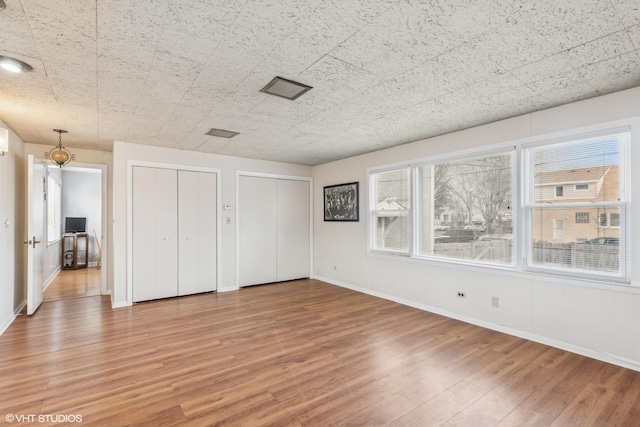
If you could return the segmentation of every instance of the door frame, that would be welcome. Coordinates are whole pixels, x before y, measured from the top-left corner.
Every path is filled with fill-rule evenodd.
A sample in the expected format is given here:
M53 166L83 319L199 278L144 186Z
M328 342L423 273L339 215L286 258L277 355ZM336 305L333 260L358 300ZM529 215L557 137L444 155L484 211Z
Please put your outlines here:
M235 182L236 193L235 197L236 203L235 223L236 225L235 235L236 247L236 260L235 264L236 268L235 277L236 278L235 289L239 289L240 279L240 264L239 260L241 256L239 244L239 237L240 233L239 226L239 213L241 209L240 198L240 176L299 181L305 181L309 183L309 252L310 256L309 263L309 269L310 277L313 277L313 258L313 207L314 193L313 178L309 177L292 175L264 173L248 171L236 171L236 184Z
M214 173L217 175L216 182L216 231L217 235L216 250L216 275L217 289L220 285L222 265L221 264L221 233L222 229L221 224L221 188L222 175L221 170L217 168L188 165L136 160L127 160L127 219L126 236L127 252L126 257L127 261L126 276L126 306L133 306L133 201L133 166L188 171Z
M108 200L108 168L106 164L74 162L72 165L68 165L68 169L71 170L78 168L91 169L99 169L101 172L101 214L101 251L100 270L101 282L100 291L101 295L109 295L108 284L108 279L109 261L108 257L109 249L109 241Z

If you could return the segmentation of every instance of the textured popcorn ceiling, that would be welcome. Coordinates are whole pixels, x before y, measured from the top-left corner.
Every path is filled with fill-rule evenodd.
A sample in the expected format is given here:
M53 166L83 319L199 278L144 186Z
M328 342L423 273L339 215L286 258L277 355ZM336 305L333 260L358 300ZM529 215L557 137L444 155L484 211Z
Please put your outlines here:
M636 0L260 0L235 1L225 0L6 0L7 8L0 12L0 55L15 57L32 65L33 72L16 76L0 70L0 116L25 142L56 144L55 127L70 131L63 139L66 146L110 151L114 140L173 148L314 165L543 109L640 85L640 2ZM313 89L294 102L258 92L276 75L310 85ZM204 135L211 127L241 132L231 140Z

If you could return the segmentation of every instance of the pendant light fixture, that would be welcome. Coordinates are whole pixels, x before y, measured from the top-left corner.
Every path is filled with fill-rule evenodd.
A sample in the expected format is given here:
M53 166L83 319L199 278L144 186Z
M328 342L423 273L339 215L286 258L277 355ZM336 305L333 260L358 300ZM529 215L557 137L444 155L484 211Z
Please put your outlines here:
M64 147L61 142L63 133L69 133L65 130L55 129L52 131L59 133L59 140L58 145L49 151L45 153L45 158L50 160L61 168L63 166L67 164L71 161L75 161L75 154L70 154L69 150Z

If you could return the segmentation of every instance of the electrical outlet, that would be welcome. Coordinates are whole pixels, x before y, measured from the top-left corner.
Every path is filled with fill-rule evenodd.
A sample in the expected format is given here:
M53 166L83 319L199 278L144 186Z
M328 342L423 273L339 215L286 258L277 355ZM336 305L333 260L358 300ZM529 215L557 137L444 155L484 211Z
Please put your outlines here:
M493 296L492 297L492 301L491 303L492 307L499 308L499 297Z
M458 291L457 294L458 297L462 298L466 298L466 293L464 292Z
M339 266L336 265L333 267L335 271L339 271Z

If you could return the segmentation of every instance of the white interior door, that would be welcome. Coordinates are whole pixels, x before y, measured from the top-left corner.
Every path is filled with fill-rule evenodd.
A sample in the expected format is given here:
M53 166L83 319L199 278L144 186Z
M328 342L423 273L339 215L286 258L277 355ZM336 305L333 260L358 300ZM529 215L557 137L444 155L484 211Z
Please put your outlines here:
M277 281L276 234L277 219L276 214L276 186L277 180L257 177L240 176L239 180L238 223L239 244L238 253L239 258L238 265L238 271L239 287L273 282Z
M178 295L184 295L215 291L217 287L217 175L213 173L189 171L178 171L178 234L179 244L178 248L179 264Z
M177 171L173 170L147 167L133 167L133 192L132 196L133 227L132 250L133 302L177 296L178 277L177 272Z
M43 162L29 154L27 169L27 237L25 241L27 248L27 314L32 316L43 301L43 291L44 279L43 275L45 231L44 221L45 193L46 184L45 175L45 166Z
M310 277L310 198L309 182L294 180L277 180L277 277L278 281L290 280Z

